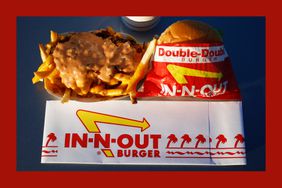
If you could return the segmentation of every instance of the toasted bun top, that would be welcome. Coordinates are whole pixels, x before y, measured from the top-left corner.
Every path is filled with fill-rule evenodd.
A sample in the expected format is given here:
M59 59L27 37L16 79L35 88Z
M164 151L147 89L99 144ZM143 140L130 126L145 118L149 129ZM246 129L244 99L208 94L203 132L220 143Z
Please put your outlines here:
M158 40L158 44L175 43L214 43L223 42L223 41L219 33L213 28L207 24L204 23L199 21L183 20L182 21L178 21L171 25L163 32Z

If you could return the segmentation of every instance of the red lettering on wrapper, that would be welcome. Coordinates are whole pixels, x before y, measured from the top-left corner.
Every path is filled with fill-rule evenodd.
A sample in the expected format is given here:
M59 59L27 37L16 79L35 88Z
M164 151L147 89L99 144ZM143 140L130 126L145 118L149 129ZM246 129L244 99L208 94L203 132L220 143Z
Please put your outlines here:
M141 145L141 142L140 135L136 135L136 140L135 141L136 147L142 149L148 147L149 139L148 140L148 135L144 135L143 143Z
M100 146L100 145L104 148L110 148L110 136L109 134L105 134L105 136L103 136L100 134L95 134L94 141L94 146L95 148L99 148Z
M82 137L78 134L74 133L73 135L72 133L72 138L71 147L74 147L74 149L77 145L78 143L81 147L86 148L87 146L88 138L88 134L86 133L84 133Z
M164 45L158 45L152 63L152 68L148 74L143 84L142 91L138 92L137 97L167 96L192 97L211 100L241 100L240 91L233 72L230 60L224 48L223 44L166 44Z
M119 136L117 140L117 145L118 143L119 147L124 148L128 148L132 146L133 144L133 137L132 139L131 135L127 134L122 134L124 135ZM128 143L123 143L126 142Z
M101 151L98 151L99 155L102 153L107 157L115 157L113 156L122 157L160 157L158 149L161 136L160 134L146 134L142 135L138 134L133 135L127 134L122 134L112 138L111 134L104 134L82 133L83 134L75 133L65 133L65 139L64 148L87 148L90 144L93 148L97 149L101 149ZM116 153L110 148L114 145L119 148ZM146 148L154 148L152 150Z
M224 59L225 55L226 55L223 46L216 46L214 47L187 47L189 48L183 47L175 47L177 48L169 47L161 47L157 48L157 53L159 57L188 57L193 58L204 57L208 57L210 58L216 56L223 56Z
M160 151L158 150L138 150L132 149L134 150L117 150L117 157L126 157L143 158L147 157L150 158L160 158Z

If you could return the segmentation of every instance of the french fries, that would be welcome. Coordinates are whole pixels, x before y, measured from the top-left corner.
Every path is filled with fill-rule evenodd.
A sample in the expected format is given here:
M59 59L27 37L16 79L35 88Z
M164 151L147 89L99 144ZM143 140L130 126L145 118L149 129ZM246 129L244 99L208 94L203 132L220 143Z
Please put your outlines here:
M119 73L118 73L114 75L114 78L119 81L120 81L124 84L128 84L130 79L130 76L125 74Z
M38 71L34 73L36 77L38 77L40 80L46 77L52 73L52 70L49 71L49 70L45 71Z
M105 96L112 97L125 95L124 90L122 89L104 89L102 90L98 93L102 96Z
M42 79L46 77L54 70L55 66L54 61L53 63L53 58L50 54L42 64L41 64L36 72L34 72L34 77L32 79L33 84L37 83L38 82Z
M58 38L58 34L55 32L51 30L50 33L50 39L52 43L53 43L57 42Z
M148 70L150 60L155 50L157 39L154 38L149 44L147 49L141 60L141 61L138 65L136 70L135 71L128 84L126 91L130 96L132 102L135 102L136 100L137 99L133 97L136 97L137 84L144 78Z
M136 87L138 83L145 75L148 68L149 62L152 55L154 51L156 43L156 39L154 39L150 42L148 47L133 76L122 73L117 73L107 82L102 80L98 80L98 82L93 84L94 86L82 87L84 85L78 85L77 88L72 89L65 86L61 79L59 70L57 70L52 53L58 42L64 40L66 36L64 35L59 35L55 31L50 31L50 42L45 45L39 43L39 49L42 63L34 74L32 81L33 84L43 81L45 89L51 88L54 89L55 93L58 93L62 96L61 101L63 103L67 102L71 97L73 95L85 96L90 94L95 95L99 95L105 97L115 97L129 95L132 103L136 103Z
M61 100L62 103L68 102L70 98L71 90L67 88L65 91L63 96Z
M132 104L136 104L137 103L136 92L135 90L132 90L129 94L131 101Z
M98 86L94 86L94 87L90 89L90 93L95 94L99 94L104 88L104 86L102 85L96 85Z
M45 62L48 56L46 52L46 51L45 47L41 44L39 44L40 55L43 63L44 62Z
M110 80L107 84L111 86L119 84L119 80L118 80L114 78L110 79Z
M48 76L48 77L52 84L54 84L55 80L59 77L59 72L55 67L54 69Z

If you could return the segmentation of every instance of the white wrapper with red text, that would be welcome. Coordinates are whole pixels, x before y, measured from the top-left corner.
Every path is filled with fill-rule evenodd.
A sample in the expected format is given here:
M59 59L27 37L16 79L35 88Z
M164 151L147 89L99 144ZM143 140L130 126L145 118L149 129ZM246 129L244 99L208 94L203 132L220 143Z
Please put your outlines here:
M135 164L140 165L144 164L161 165L246 165L246 157L243 126L242 104L241 101L209 102L211 101L138 101L138 104L133 105L128 100L113 100L93 103L70 102L63 104L59 101L47 101L45 119L41 158L41 163L65 163L88 164Z

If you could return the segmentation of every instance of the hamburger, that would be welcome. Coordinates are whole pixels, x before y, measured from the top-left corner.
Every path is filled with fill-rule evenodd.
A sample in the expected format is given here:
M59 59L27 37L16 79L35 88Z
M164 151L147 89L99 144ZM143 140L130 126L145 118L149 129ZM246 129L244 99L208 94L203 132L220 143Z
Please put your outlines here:
M166 44L171 43L169 44L180 43L219 43L223 42L221 35L213 28L207 24L199 21L185 20L181 20L183 21L178 21L169 26L166 30L162 33L157 42L159 44Z
M172 24L162 32L157 41L155 54L153 59L151 62L151 70L146 74L146 78L143 83L142 91L138 92L138 97L185 97L184 100L191 100L191 97L199 99L211 100L209 99L229 100L240 99L240 92L235 77L233 73L230 59L224 48L223 40L219 32L208 24L199 21L187 20L181 20Z
M169 44L169 45L173 44L190 43L188 44L199 43L219 43L223 42L221 35L213 28L207 24L198 21L186 20L181 20L183 21L178 21L169 26L160 36L153 39L149 44L145 54L143 57L144 60L139 64L132 79L128 86L126 91L128 92L136 90L138 83L145 78L148 73L147 77L144 81L143 88L145 89L141 92L137 93L137 95L142 97L151 96L153 97L160 96L160 93L154 92L151 87L147 87L147 83L152 81L153 82L161 82L167 79L163 77L165 68L159 68L166 66L163 62L157 66L159 67L150 66L150 59L156 48L156 45ZM151 74L152 72L157 74L152 77ZM161 85L156 87L161 88ZM152 67L152 70L148 70ZM148 95L145 93L151 93Z
M145 51L145 44L138 44L132 37L116 32L111 28L107 28L90 32L84 32L60 34L51 31L51 42L45 45L39 44L40 53L43 63L34 74L32 81L34 84L43 80L45 89L52 95L62 98L62 103L69 100L88 101L97 101L111 99L111 98L125 96L129 94L125 91L129 82L135 71Z

